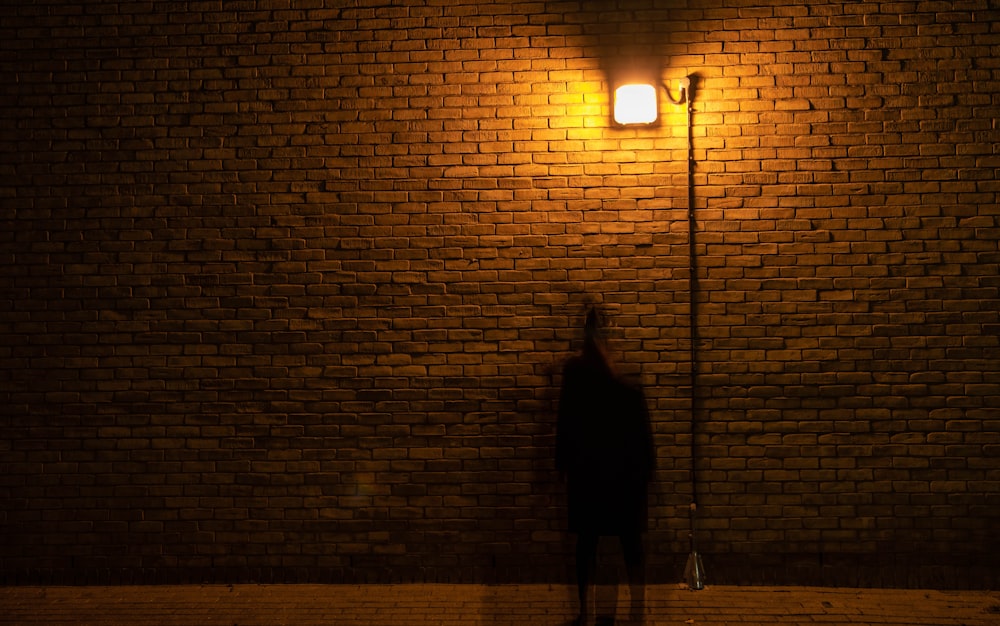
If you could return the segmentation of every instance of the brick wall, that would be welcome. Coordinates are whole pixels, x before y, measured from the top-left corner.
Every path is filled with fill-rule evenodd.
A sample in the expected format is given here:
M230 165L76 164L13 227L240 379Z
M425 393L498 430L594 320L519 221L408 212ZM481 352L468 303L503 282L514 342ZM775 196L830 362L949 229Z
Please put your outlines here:
M1000 155L1000 15L994 2L686 1L553 2L264 0L260 2L69 2L50 0L0 8L0 420L0 574L4 581L87 582L425 580L563 580L570 570L563 493L553 462L554 414L561 362L579 347L581 315L596 304L615 322L621 369L648 389L658 455L648 547L656 580L677 581L688 549L688 502L700 502L700 545L711 582L996 586L1000 489ZM609 124L610 70L636 57L656 60L666 81L693 74L697 292L696 398L693 428L685 112L668 104L658 128L620 129Z

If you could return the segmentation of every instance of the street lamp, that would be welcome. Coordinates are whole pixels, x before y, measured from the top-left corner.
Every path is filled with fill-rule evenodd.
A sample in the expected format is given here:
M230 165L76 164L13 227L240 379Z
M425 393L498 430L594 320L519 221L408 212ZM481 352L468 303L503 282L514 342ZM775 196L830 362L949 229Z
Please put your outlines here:
M658 104L658 90L655 82L649 81L629 82L618 85L613 92L613 103L612 110L614 123L621 126L644 125L651 125L656 123L659 117ZM677 105L688 103L690 109L690 90L691 80L689 76L678 81L679 93L676 98L671 94L667 84L663 85L664 91L671 102Z
M694 185L693 176L694 162L692 130L692 115L691 76L678 80L678 97L674 97L666 84L661 85L669 100L676 105L686 104L687 166L687 200L689 235L689 262L691 335L689 348L691 399L691 485L693 501L690 506L690 551L683 575L690 589L699 590L704 588L704 566L696 546L698 489L696 471L696 417L698 413L697 392L698 355L697 350L699 335L697 322L698 286L698 272L695 242L696 225L694 209ZM620 127L633 126L651 126L659 121L658 100L658 90L655 82L650 80L621 82L613 90L612 116L614 123Z

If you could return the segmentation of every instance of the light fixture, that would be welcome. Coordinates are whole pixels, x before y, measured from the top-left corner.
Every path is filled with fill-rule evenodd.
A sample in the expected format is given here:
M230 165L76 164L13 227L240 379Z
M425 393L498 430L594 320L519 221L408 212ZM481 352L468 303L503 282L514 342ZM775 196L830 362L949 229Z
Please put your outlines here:
M642 125L655 123L658 116L657 95L656 86L649 84L630 83L622 85L616 88L614 94L614 121L621 125Z
M653 125L659 120L658 105L658 90L654 82L629 82L618 85L613 92L613 121L619 126L644 125ZM671 102L678 105L686 102L690 104L690 77L685 77L679 81L679 94L677 98L673 97L665 84L663 88Z

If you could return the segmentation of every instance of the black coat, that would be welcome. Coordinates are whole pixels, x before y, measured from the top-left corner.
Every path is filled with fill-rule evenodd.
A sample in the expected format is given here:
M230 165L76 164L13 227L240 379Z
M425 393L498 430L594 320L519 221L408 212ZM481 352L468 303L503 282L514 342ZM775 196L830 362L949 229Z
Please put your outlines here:
M569 530L573 532L618 535L645 531L647 523L647 489L654 465L654 457L648 410L642 391L616 378L598 353L585 351L584 355L570 359L565 367L558 414L556 460L558 469L567 476Z

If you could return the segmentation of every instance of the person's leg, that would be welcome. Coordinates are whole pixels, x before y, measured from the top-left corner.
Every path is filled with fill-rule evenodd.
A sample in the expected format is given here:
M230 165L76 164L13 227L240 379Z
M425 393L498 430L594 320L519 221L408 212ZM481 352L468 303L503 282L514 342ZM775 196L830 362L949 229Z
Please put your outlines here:
M641 535L636 532L630 532L620 535L620 540L627 571L629 577L630 583L645 583L645 558L642 539Z
M576 551L576 569L579 606L579 618L578 623L582 626L586 623L588 612L588 595L590 579L595 565L599 538L598 534L588 533L580 533L577 538Z
M641 535L636 532L620 534L620 540L630 587L631 606L630 617L634 625L643 623L645 608L645 557Z

